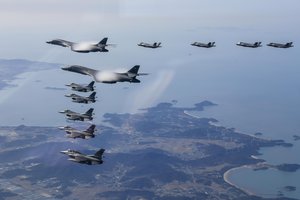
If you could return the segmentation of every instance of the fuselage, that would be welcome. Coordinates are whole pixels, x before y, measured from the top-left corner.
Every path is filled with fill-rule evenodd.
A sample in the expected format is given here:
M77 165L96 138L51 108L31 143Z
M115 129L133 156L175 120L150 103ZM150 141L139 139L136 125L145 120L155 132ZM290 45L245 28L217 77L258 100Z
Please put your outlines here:
M285 44L277 43L270 43L266 45L269 46L277 48L289 48L294 46L292 44L294 43L290 42Z
M88 75L92 77L93 77L96 82L109 83L111 84L119 82L130 82L137 83L141 82L139 80L135 78L138 74L130 73L126 72L124 73L120 73L109 71L104 71L106 70L100 71L101 70L96 70L89 68L81 66L76 65L72 65L72 66L61 68L64 70L82 74L84 75Z
M94 91L94 86L84 85L77 84L75 83L70 83L72 84L68 84L65 86L72 87L70 88L74 91L83 92L87 92ZM80 73L79 71L78 73Z
M92 97L88 96L90 97L85 97L75 94L71 94L69 95L65 95L66 97L70 97L72 100L72 102L79 103L83 103L87 104L88 103L92 103L96 102L95 97Z
M58 112L64 114L65 114L67 119L72 120L84 121L87 120L93 120L92 114L93 109L91 112L91 113L85 113L81 114L76 112L74 112L70 110L66 110Z
M72 44L70 48L72 49L70 50L81 53L98 52L98 51L101 52L107 52L109 51L105 49L103 45L93 44L84 42L82 43L76 43Z
M245 47L255 48L260 47L262 46L261 43L262 42L248 43L244 42L240 42L235 45Z
M105 150L106 149L101 149L98 151L93 155L86 155L78 151L69 149L68 150L62 151L60 152L69 156L69 158L68 160L79 163L91 165L96 164L101 164L103 163L102 156Z
M161 43L160 42L158 43L156 42L152 44L147 43L143 42L139 43L138 46L140 46L148 48L157 48L162 47L160 45Z
M103 40L98 43L84 42L82 42L76 43L60 39L56 39L49 41L48 41L45 43L61 46L66 47L70 47L71 50L75 52L83 53L96 52L109 52L107 51L109 50L105 49L107 40L107 38L104 38Z
M200 47L208 48L215 47L215 42L210 42L206 44L206 43L195 42L190 45Z

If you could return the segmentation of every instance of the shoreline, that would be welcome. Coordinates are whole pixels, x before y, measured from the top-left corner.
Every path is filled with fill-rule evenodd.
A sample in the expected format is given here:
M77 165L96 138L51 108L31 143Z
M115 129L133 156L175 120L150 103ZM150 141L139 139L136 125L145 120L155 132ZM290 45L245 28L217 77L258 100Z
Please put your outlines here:
M249 190L239 186L230 181L229 178L230 175L229 174L237 170L244 168L253 168L253 165L242 165L244 166L237 167L230 169L223 174L223 178L225 182L234 187L237 189L238 189L244 192L249 195L253 196L264 197L258 194L255 194L255 193Z
M265 141L270 141L273 139L269 138L264 138L264 136L255 136L254 134L250 134L244 133L241 131L235 128L234 127L235 132L239 134L241 134L252 137L258 139L267 140ZM184 114L186 114L186 115L199 119L204 118L206 117L200 117L192 114L185 110L184 109ZM217 124L220 122L214 122L210 121L209 124L213 126L219 127L223 127L225 128L227 127L221 124Z
M266 164L265 160L264 162L260 162L255 164L248 164L237 167L232 168L226 171L223 175L223 179L226 183L239 190L240 190L250 196L254 196L264 198L268 198L268 197L250 190L249 189L238 185L233 183L234 182L230 181L230 174L237 170L248 168L246 169L254 169L261 166L262 165ZM246 133L244 133L236 129L235 128L235 132L238 134L246 135L254 138L269 141L273 140L272 139L262 138L264 137L259 137L255 135L251 135ZM202 117L192 114L185 110L184 113L189 116L199 119L202 118ZM209 122L210 125L218 127L225 127L220 124L218 124L214 122ZM259 157L255 155L251 155L251 158L255 159L259 159ZM258 148L261 149L261 148L262 147Z

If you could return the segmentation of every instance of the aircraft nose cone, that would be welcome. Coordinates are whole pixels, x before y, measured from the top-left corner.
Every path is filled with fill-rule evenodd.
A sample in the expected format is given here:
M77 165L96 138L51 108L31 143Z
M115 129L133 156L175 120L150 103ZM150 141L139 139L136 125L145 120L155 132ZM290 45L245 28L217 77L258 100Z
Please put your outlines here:
M71 65L66 65L60 68L63 70L65 70L69 71L71 67Z
M58 112L64 114L65 112L65 110L61 111Z
M70 128L69 126L61 126L59 127L57 128L61 130L66 130Z
M68 151L60 151L60 153L65 154L67 154Z

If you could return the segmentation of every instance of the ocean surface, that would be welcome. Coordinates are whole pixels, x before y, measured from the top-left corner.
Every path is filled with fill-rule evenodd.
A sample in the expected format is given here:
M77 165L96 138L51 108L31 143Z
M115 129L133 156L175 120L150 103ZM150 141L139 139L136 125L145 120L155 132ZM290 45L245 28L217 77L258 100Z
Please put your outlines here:
M126 113L143 112L138 109L149 107L161 102L170 102L175 99L178 103L175 105L189 107L206 99L219 105L207 108L204 112L193 113L200 117L212 117L218 120L218 124L227 127L234 128L242 133L251 134L262 132L262 138L273 139L283 139L294 144L292 148L278 147L261 149L261 158L271 164L296 163L300 164L300 141L293 141L293 135L300 135L300 80L297 76L300 72L295 55L295 51L291 50L288 57L288 51L276 51L265 47L255 52L244 48L237 54L232 53L223 55L214 50L193 49L187 54L179 59L161 61L167 64L162 68L156 66L152 68L150 64L141 67L141 72L150 72L148 76L139 77L141 83L96 84L96 88L98 100L95 104L84 105L73 103L63 95L74 92L64 85L73 82L87 84L91 81L90 77L68 72L58 69L24 73L20 75L9 84L16 85L0 90L0 126L17 126L21 124L39 126L61 126L69 123L59 111L65 109L69 109L79 112L84 112L93 106L95 110L95 123L101 123L104 113ZM230 182L245 190L258 195L268 197L275 197L279 194L286 196L300 199L300 172L289 173L271 169L257 172L245 167L230 171L228 178ZM298 189L292 192L284 190L284 186L294 186ZM245 63L245 56L257 58L254 60L249 59ZM268 59L262 54L270 50ZM133 66L129 66L118 70L125 71ZM218 62L212 59L217 55ZM295 60L289 60L294 55ZM156 61L148 61L153 64Z

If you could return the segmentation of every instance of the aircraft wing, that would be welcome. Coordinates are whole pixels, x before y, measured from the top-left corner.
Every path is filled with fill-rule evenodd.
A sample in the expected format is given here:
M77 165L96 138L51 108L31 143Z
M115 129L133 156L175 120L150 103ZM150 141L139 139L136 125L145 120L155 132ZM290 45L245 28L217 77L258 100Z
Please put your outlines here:
M74 159L79 162L91 161L95 161L97 162L100 160L89 156L83 155L76 155Z
M72 42L60 39L56 39L51 41L49 41L45 43L56 45L65 47L69 47L73 45L75 43Z
M86 98L78 96L74 97L72 97L72 100L77 101L83 101L88 100Z
M79 132L73 132L69 135L68 136L68 137L73 138L78 138L79 137L83 138L86 136L84 135Z
M89 68L78 65L69 65L71 66L62 67L62 70L73 72L85 75L88 75L93 77L97 72L98 71L90 68Z
M72 115L68 115L67 118L71 120L82 120L85 118L80 115L76 114L70 114Z

